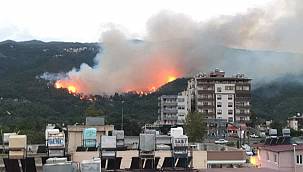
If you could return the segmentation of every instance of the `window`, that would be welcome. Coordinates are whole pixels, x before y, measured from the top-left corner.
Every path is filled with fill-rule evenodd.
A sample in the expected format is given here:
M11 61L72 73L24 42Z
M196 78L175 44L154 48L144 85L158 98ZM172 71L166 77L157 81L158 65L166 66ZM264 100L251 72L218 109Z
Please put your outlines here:
M203 98L207 98L207 94L202 94L201 97Z
M268 161L269 159L269 152L267 152L266 157Z
M183 98L178 98L178 102L184 102L186 100Z
M228 107L233 107L233 102L228 102Z
M236 90L242 90L242 86L236 86Z
M234 90L234 86L225 86L225 90Z
M217 100L222 100L222 95L217 95Z
M297 155L296 158L297 165L298 164L302 165L303 163L303 158L302 160L303 156L303 155Z
M184 111L185 107L186 106L178 106L178 109L182 110L183 109Z
M249 88L249 86L243 86L243 90L247 91L251 90Z
M233 114L233 110L228 110L228 114L231 115Z
M228 96L228 100L232 100L233 99L233 95L229 94Z
M228 122L233 122L233 117L228 117Z
M217 107L222 107L222 102L217 102Z
M220 109L218 109L217 112L218 115L221 115L222 114L222 110Z
M274 162L277 162L277 154L274 154Z
M222 88L221 87L217 87L217 92L222 92Z

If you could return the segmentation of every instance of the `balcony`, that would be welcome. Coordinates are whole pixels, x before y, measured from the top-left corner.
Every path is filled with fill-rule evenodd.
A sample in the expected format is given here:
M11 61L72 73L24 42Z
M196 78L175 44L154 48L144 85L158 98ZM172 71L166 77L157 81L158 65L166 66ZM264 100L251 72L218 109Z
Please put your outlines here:
M166 113L177 114L178 110L176 109L163 109L163 113Z
M177 121L178 117L174 115L175 116L163 116L163 120L176 121Z
M213 109L215 106L216 105L209 105L197 104L198 109L207 108Z
M165 102L166 101L162 102L162 105L171 106L177 106L177 102L169 102L167 101Z

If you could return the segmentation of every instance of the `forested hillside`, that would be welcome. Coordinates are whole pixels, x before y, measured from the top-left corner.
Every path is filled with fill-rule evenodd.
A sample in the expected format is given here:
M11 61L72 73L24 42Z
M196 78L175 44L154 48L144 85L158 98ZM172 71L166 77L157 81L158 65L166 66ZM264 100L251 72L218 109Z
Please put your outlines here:
M81 100L79 96L70 95L65 89L55 89L51 83L39 77L45 72L53 72L55 73L68 71L74 67L79 68L81 63L93 64L93 59L100 49L97 44L52 42L47 43L39 41L16 42L12 41L0 42L0 123L2 132L12 131L25 133L29 136L29 140L33 142L41 142L43 139L44 128L47 123L70 124L83 122L86 114L92 115L96 114L105 116L108 123L113 124L119 129L121 120L122 101L124 101L123 107L124 111L126 134L132 135L140 133L140 127L146 122L151 122L157 119L157 95L161 94L176 93L183 89L186 82L184 79L179 79L175 82L177 86L170 86L170 84L162 88L159 92L145 96L129 93L121 95L116 94L111 96L96 96L96 101ZM179 84L183 88L178 88Z
M121 120L121 111L123 105L125 129L127 135L134 135L139 133L142 125L148 122L152 122L158 118L157 109L157 97L162 94L175 94L186 88L187 79L178 79L161 87L158 91L148 95L138 95L133 93L117 94L109 96L96 96L95 101L85 100L81 100L79 96L70 95L65 89L55 89L50 82L39 77L45 72L57 73L69 71L74 67L79 68L81 63L86 63L93 66L93 59L100 50L100 47L94 43L76 43L31 41L23 42L5 41L0 43L0 128L2 132L16 132L27 133L30 143L41 143L44 138L44 128L47 123L70 124L79 123L83 122L86 115L101 115L106 117L106 122L115 125L115 127L120 128ZM287 79L283 78L276 81L261 85L253 91L252 100L252 109L256 115L265 118L285 119L290 113L303 112L303 94L301 80L301 76L288 76Z

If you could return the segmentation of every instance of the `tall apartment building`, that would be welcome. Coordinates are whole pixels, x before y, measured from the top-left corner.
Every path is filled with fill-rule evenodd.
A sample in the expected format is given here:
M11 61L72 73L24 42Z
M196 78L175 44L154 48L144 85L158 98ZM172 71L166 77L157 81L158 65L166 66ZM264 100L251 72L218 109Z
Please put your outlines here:
M194 105L192 111L194 110L206 114L208 119L223 119L228 121L226 122L244 122L250 120L250 116L251 84L251 79L246 78L243 74L238 74L234 76L230 77L225 77L225 72L217 69L215 71L208 74L201 73L195 76L191 84L195 85L193 91L194 97L192 101Z
M159 104L158 102L159 107L160 121L160 125L183 125L185 121L187 113L188 113L188 106L187 102L188 95L187 97L186 92L181 92L180 94L176 95L163 95L158 98Z
M251 79L247 78L242 74L238 74L227 78L224 71L216 69L216 70L208 74L200 73L188 80L188 85L186 90L177 95L163 95L159 97L159 103L160 125L183 125L187 116L188 112L192 112L197 111L205 114L209 122L214 124L218 122L222 125L227 122L231 123L236 122L244 123L250 120L251 83Z

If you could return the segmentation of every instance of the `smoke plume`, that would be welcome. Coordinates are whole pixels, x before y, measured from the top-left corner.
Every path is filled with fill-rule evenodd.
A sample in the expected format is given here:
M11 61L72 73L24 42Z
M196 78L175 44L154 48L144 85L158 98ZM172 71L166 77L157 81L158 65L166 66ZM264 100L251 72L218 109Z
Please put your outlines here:
M68 83L76 86L79 92L87 94L100 94L134 90L141 91L153 90L170 80L169 78L187 76L202 71L206 72L217 67L223 68L229 73L245 73L253 78L272 77L285 73L298 73L302 72L301 67L303 63L302 56L295 53L303 53L303 24L302 20L303 16L303 1L297 0L290 1L282 0L263 9L249 9L246 13L233 16L221 16L212 19L206 22L197 22L185 15L166 11L160 13L150 18L146 25L147 33L142 41L135 41L115 27L103 33L101 37L102 47L103 50L95 57L95 66L92 67L86 64L82 64L80 69L74 69L67 73L68 77L60 80L61 84ZM237 48L255 50L263 50L249 52L230 49ZM265 51L291 52L293 53L284 53L281 58L279 53L269 52Z

